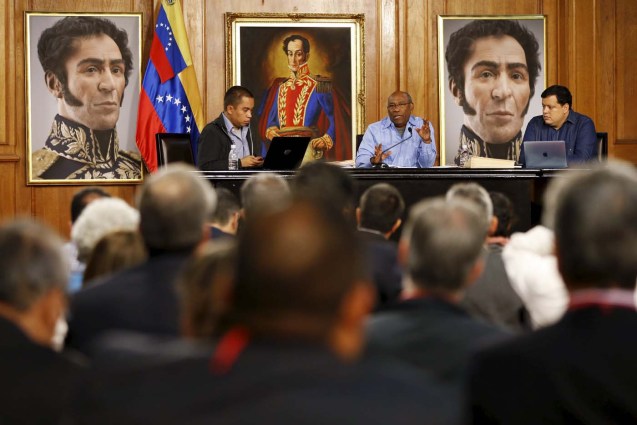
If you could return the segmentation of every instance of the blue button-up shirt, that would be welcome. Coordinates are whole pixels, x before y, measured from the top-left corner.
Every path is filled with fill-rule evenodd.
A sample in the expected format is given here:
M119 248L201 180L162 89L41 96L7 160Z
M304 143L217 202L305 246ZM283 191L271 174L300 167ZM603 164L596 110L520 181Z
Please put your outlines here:
M568 164L580 163L594 159L596 159L597 151L597 137L595 127L593 122L589 117L570 110L566 120L558 130L546 124L541 115L532 118L527 126L522 143L520 157L520 163L525 165L524 146L524 141L551 141L564 140L565 144L567 160Z
M422 118L411 115L406 125L405 132L401 135L388 117L370 125L364 135L356 157L356 167L372 167L370 159L374 157L375 147L382 143L382 149L392 152L383 162L389 166L395 167L426 168L433 166L437 153L433 125L429 122L431 142L427 145L417 133L416 128L421 128L425 122Z

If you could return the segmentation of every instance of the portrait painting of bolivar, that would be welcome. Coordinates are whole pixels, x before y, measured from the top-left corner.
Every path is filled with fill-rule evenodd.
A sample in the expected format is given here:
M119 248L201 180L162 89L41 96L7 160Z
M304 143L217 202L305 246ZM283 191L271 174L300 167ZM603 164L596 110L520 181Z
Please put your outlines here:
M142 180L142 162L135 140L136 120L140 81L140 33L141 15L68 15L28 13L27 17L27 115L28 119L27 138L29 157L29 183L73 183Z
M253 24L238 26L235 34L236 48L231 59L236 66L236 84L240 84L250 89L255 95L255 111L252 124L254 132L262 143L262 153L266 152L273 136L306 136L311 138L305 160L324 158L328 160L347 160L353 157L353 131L357 131L357 112L356 98L359 67L358 47L356 37L351 37L355 28L350 25L292 24Z

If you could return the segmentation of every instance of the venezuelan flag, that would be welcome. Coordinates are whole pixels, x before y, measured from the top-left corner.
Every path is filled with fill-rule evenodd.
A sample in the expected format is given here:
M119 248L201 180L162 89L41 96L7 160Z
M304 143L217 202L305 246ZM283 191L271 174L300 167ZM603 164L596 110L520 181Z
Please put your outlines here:
M154 31L149 61L143 81L139 102L136 141L139 149L149 171L154 172L157 167L157 155L154 135L161 132L178 133L189 133L194 156L197 156L197 144L200 132L205 124L201 99L191 56L181 7L180 0L162 0Z

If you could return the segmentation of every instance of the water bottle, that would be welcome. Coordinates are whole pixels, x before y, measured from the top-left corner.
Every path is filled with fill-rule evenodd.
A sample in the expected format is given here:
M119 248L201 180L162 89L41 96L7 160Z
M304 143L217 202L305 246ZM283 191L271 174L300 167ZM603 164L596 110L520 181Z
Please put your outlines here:
M228 170L238 170L238 157L236 149L236 145L232 142L230 152L228 158Z

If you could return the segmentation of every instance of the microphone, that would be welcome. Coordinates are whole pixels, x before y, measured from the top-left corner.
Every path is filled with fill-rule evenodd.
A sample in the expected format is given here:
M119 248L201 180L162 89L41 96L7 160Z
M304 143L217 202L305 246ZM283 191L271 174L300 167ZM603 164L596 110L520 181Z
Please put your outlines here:
M409 132L409 136L407 138L403 139L389 147L385 149L381 152L381 157L387 152L393 148L403 143L408 140L412 137L413 133L412 127L408 127L407 130ZM382 161L377 164L375 164L375 168L388 168L389 166L383 162Z

